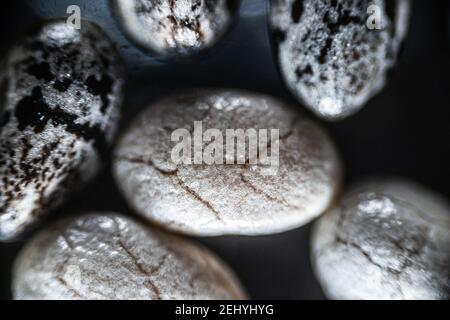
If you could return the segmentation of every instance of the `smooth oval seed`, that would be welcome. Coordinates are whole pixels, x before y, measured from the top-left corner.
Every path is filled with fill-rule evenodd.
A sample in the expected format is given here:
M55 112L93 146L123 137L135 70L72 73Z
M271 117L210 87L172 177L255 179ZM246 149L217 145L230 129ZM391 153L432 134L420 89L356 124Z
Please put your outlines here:
M28 32L11 50L7 56L1 72L0 89L1 130L0 137L0 239L7 240L17 236L47 210L56 206L64 199L68 190L81 185L94 175L100 164L100 154L104 152L116 131L122 94L123 79L121 62L113 44L97 26L84 20L80 30L62 20L51 20L39 25Z
M167 56L184 56L212 46L224 35L231 25L239 1L235 0L188 0L178 1L164 0L160 1L150 0L113 0L113 7L119 22L132 40L144 48Z
M229 234L252 235L276 233L303 225L326 210L337 192L340 180L340 162L333 144L321 128L298 111L271 97L238 90L195 90L189 93L176 95L152 104L131 126L121 140L115 152L114 171L117 183L128 201L142 216L173 230L189 234L206 236ZM178 138L173 142L171 137L181 129L187 136L190 164L174 162L172 155L179 142ZM237 142L227 130L241 129L249 138L253 130L252 145L260 145L252 156L248 142L245 151L237 153ZM208 154L215 154L214 163L207 159ZM271 139L277 129L278 133L277 139ZM213 145L217 146L215 153L210 149ZM279 150L277 158L275 150L277 145ZM264 155L271 157L263 162ZM215 135L210 129L216 129Z
M13 278L13 295L15 299L77 299L88 300L93 299L122 300L135 299L144 300L167 299L173 300L222 299L244 299L246 295L235 277L228 267L207 249L176 237L141 225L123 216L112 214L91 214L59 223L44 230L29 242L20 254L15 264Z
M447 202L424 188L404 180L383 178L367 181L357 185L343 197L340 205L327 213L315 225L312 238L312 258L315 271L328 297L336 299L450 299L450 208Z
M385 86L388 71L394 67L401 44L406 35L409 20L410 0L387 1L383 0L365 0L361 1L345 0L270 0L269 19L280 71L287 86L294 95L303 102L305 106L324 119L335 120L344 118L358 111L373 96Z

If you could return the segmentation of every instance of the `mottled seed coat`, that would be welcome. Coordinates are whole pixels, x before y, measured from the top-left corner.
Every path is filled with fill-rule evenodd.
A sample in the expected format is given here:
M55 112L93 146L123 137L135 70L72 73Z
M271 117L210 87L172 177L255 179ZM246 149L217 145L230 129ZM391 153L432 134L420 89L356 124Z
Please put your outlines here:
M10 239L18 235L48 209L59 204L70 190L81 185L94 175L100 164L100 155L104 154L116 130L122 96L123 72L120 59L113 44L97 26L87 21L82 21L81 30L76 29L64 20L51 20L37 26L25 34L10 51L3 62L0 74L0 109L1 113L0 144L0 239Z
M157 52L162 55L177 56L190 54L212 46L223 36L230 26L234 13L238 6L238 1L232 0L181 0L177 1L169 0L114 0L113 5L119 22L131 39L146 49Z
M410 0L270 0L269 19L279 66L282 77L292 93L320 117L330 120L342 119L358 111L373 96L385 86L388 71L395 65L400 48L407 31L410 7Z

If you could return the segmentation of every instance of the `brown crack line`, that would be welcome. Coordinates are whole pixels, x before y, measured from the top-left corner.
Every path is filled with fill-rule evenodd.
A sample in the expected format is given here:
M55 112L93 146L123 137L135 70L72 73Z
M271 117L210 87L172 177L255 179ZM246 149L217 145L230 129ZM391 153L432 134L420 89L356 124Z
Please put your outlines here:
M63 262L62 264L57 267L56 272L58 275L54 278L70 292L75 296L81 300L85 300L86 298L81 295L78 291L73 288L65 281L63 277L58 274L61 274L62 273L65 266L68 262L69 261L69 257L67 257ZM60 233L61 237L71 250L74 250L74 247L65 234L61 229L57 229ZM91 291L95 293L104 298L106 298L106 297L103 293L95 291L90 288L90 292Z
M259 194L266 198L270 201L275 202L286 207L298 210L301 209L297 206L290 204L283 199L279 199L270 195L262 190L259 189L254 186L250 181L246 179L243 173L241 171L240 176L240 180L250 189L257 194Z
M389 239L392 244L399 250L408 254L405 258L406 260L402 265L400 269L400 273L407 267L411 265L411 256L420 256L427 243L427 238L429 238L429 234L430 232L429 228L423 227L421 230L422 238L418 239L416 247L412 248L408 248L404 246L401 242L394 239ZM336 234L340 233L343 228L344 218L345 218L343 212L346 212L346 206L343 206L342 212L339 217L337 224L337 229ZM404 206L411 206L409 203L406 202L394 197L386 195L382 195L389 198L394 199L398 202L403 203ZM412 205L412 207L420 213L423 213L419 209ZM339 237L338 235L335 237Z
M143 266L139 262L139 260L123 242L122 240L122 236L121 232L120 225L116 218L112 218L113 221L117 228L116 235L117 239L117 243L126 254L130 257L134 264L137 271L146 279L144 283L148 289L150 289L156 296L156 300L161 300L161 294L159 289L150 279L153 273L154 272L147 272Z
M222 220L220 216L220 213L216 210L212 204L203 198L196 192L187 185L185 183L178 175L176 175L177 181L176 179L177 184L193 198L202 204L212 212L218 220Z
M66 257L63 262L59 265L55 271L56 274L55 279L64 287L76 297L80 299L84 299L82 295L76 290L69 285L60 274L62 274L64 269L68 262L70 257ZM75 250L72 244L69 240L65 233L62 229L57 229L60 235L63 240L71 250Z
M69 257L66 257L62 263L56 268L55 273L55 279L64 287L76 297L80 299L84 299L82 295L76 290L70 286L67 282L61 275L63 272L63 271L69 260Z
M170 176L171 175L176 175L178 171L178 169L171 171L166 170L162 169L155 165L155 163L151 160L150 159L146 160L141 158L133 157L126 157L122 156L117 158L118 159L116 160L130 162L128 163L140 164L152 167L161 174Z
M405 257L405 261L401 265L399 269L395 269L383 266L378 264L374 262L370 254L365 251L358 245L347 240L345 240L339 236L340 230L342 230L344 221L344 214L342 213L339 216L337 223L337 227L335 239L335 243L340 243L346 246L350 246L354 248L363 254L369 262L377 267L390 273L399 279L401 275L407 267L411 266L412 262L411 261L410 256ZM404 248L400 243L391 239L392 243L399 249L402 251L405 251L411 255L419 255L426 245L426 241L421 242L420 246L412 250L408 248ZM400 284L398 284L397 289L402 296L405 296ZM341 212L345 212L344 208Z
M335 242L343 244L345 246L349 246L357 250L362 253L365 258L373 265L379 268L380 269L392 274L393 275L398 279L405 269L409 265L408 260L404 262L400 268L399 270L388 267L386 267L375 262L372 258L369 253L368 253L358 245L349 241L345 240L342 238L338 236L336 236ZM402 296L405 297L404 293L400 284L397 284L397 289Z
M171 176L176 177L176 183L188 194L193 198L199 202L211 211L218 220L222 220L218 211L214 207L211 203L204 199L196 192L184 183L181 178L177 175L178 169L171 171L164 170L160 168L158 168L152 160L146 160L138 158L119 157L116 159L123 161L145 165L153 167L157 171L166 176Z
M395 275L399 275L402 271L381 265L374 261L369 253L368 253L358 245L350 241L344 239L337 235L336 239L336 243L339 243L345 246L348 246L356 249L363 254L364 258L365 256L369 262L383 270L387 271Z
M139 262L139 260L124 244L119 235L117 242L118 244L125 253L130 257L134 264L135 268L140 274L146 278L145 282L144 282L148 289L149 288L156 296L156 300L161 300L161 295L160 291L154 283L149 279L152 275L152 273L146 271L143 267Z
M335 236L335 243L337 244L339 243L345 246L349 246L354 248L361 252L367 259L370 263L376 266L382 270L384 270L398 277L399 277L404 270L408 265L408 259L403 263L399 269L395 269L381 265L375 262L372 258L369 253L365 251L362 247L355 243L345 239L339 234L342 232L345 217L343 216L346 214L341 213L338 218ZM344 208L341 212L345 212Z
M56 276L56 280L70 292L76 297L79 299L84 299L80 293L78 292L67 283L60 275Z

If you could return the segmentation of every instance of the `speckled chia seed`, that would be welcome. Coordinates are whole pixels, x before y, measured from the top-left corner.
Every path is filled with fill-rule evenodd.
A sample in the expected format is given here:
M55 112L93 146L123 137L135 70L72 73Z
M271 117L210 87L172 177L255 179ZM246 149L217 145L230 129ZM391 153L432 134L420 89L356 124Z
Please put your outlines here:
M122 97L123 77L122 64L113 44L97 26L87 21L82 21L82 27L79 31L64 20L50 20L35 27L26 33L10 51L3 63L0 79L0 107L1 113L0 152L0 239L10 239L18 235L46 211L62 202L69 190L80 186L95 174L101 163L101 155L104 154L116 131Z
M358 111L369 99L380 91L386 84L387 73L394 66L408 27L410 6L409 0L276 0L270 0L269 19L279 66L282 77L290 90L305 106L321 117L330 120L342 119ZM374 18L378 19L380 29L372 29L368 27ZM371 8L381 15L375 17Z

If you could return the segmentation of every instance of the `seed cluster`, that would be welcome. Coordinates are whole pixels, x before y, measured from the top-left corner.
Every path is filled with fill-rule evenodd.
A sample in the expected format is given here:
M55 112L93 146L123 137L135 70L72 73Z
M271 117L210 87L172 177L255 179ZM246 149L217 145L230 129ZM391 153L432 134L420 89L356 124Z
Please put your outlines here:
M76 216L50 225L31 238L19 255L14 266L12 290L15 299L245 299L247 295L236 277L226 264L203 247L160 230L150 223L169 230L197 236L274 234L301 226L325 213L314 226L311 243L312 261L315 272L327 296L333 299L450 299L450 205L439 196L411 182L395 178L378 178L359 183L339 197L342 169L338 153L331 139L319 125L294 106L264 94L232 89L196 89L171 95L150 104L124 132L113 153L113 172L117 186L133 209L148 225L116 213L90 213ZM43 22L26 33L9 52L0 67L0 240L10 240L18 236L95 175L107 155L118 125L124 82L124 67L114 44L99 27L84 20L80 29L58 19ZM292 93L321 118L336 120L354 113L385 85L388 70L393 67L408 25L410 0L274 0L270 2L269 21L281 74ZM184 56L210 47L219 40L230 26L238 1L212 0L111 0L119 22L132 40L145 48L166 56ZM174 161L179 140L173 138L176 132L184 134L183 161ZM367 24L370 18L379 20L379 30L372 30ZM228 139L230 130L245 137ZM251 148L257 136L257 149Z

